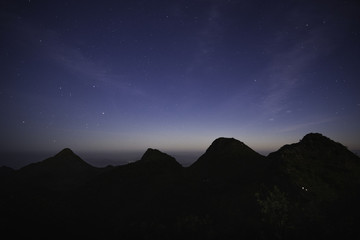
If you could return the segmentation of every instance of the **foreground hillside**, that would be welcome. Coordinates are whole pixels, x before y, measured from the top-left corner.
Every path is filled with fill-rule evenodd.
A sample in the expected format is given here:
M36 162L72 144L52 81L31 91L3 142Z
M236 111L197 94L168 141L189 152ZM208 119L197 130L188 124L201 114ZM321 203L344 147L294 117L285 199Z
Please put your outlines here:
M73 236L95 238L142 239L239 239L243 237L254 239L296 239L340 237L353 238L360 236L356 223L360 212L360 159L342 145L320 134L312 133L305 136L300 142L285 146L265 157L257 153L243 143L233 138L217 138L202 156L190 167L184 168L173 157L154 149L148 149L140 160L126 165L103 168L96 168L87 163L69 149L65 149L53 157L17 170L4 167L0 168L0 222L4 234L11 234L15 237L27 236L45 236L53 238Z

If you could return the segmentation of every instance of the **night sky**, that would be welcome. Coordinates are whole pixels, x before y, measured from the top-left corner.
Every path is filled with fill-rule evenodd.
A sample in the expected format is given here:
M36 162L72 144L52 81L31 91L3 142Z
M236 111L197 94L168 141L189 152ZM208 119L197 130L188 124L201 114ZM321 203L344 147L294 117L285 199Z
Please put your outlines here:
M148 1L68 1L11 0L1 1L0 10L0 108L0 150L17 152L32 151L51 151L55 153L68 146L77 153L145 151L149 146L168 153L197 151L204 152L214 139L221 136L239 139L258 152L265 153L276 150L285 144L296 142L309 132L319 132L345 145L351 150L360 150L360 4L355 1L235 1L228 0Z

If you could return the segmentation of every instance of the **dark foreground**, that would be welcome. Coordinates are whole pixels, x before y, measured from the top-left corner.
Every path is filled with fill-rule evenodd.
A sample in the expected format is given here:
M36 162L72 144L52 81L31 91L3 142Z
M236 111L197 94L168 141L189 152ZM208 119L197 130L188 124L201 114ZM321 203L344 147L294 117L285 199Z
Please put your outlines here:
M53 157L37 163L26 166L17 171L4 167L0 168L0 215L1 233L13 237L41 237L54 238L73 237L107 239L113 238L122 239L240 239L244 237L251 239L296 239L355 238L360 236L360 230L357 224L360 211L360 159L342 145L319 134L308 134L298 143L284 146L277 151L265 157L257 153L238 140L227 138L220 138L214 141L205 153L190 167L184 168L172 157L157 150L148 149L140 160L134 163L116 167L96 168L88 164L69 149L65 149Z

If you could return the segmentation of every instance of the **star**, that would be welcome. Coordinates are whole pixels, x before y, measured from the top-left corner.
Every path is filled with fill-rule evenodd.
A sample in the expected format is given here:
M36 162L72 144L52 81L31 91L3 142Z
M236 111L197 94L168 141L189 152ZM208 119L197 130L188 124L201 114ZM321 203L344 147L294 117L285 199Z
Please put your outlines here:
M17 28L1 37L7 47L3 52L6 60L0 67L2 74L7 80L0 89L0 102L2 109L10 117L0 118L0 143L9 148L15 148L17 144L7 141L5 136L13 134L28 134L21 146L43 149L47 147L53 149L52 142L56 137L58 144L66 142L70 147L81 142L80 148L85 150L96 146L100 151L108 140L105 128L120 132L131 138L117 137L126 144L129 138L142 145L141 131L146 131L149 139L154 137L159 145L154 147L193 149L193 145L204 146L210 135L229 135L246 139L242 130L247 125L246 132L254 139L261 139L263 128L269 134L274 134L274 144L281 143L284 136L277 132L279 126L291 128L295 123L333 117L334 124L321 126L317 129L302 125L301 132L324 131L337 138L346 138L350 148L360 149L359 140L360 98L356 90L360 88L360 81L355 80L360 71L354 63L359 62L359 48L357 43L359 19L354 10L358 5L349 0L341 10L317 1L277 6L265 0L259 0L260 4L249 2L246 7L239 1L166 1L160 10L154 2L137 0L119 1L106 1L100 8L95 4L89 4L85 10L79 1L55 1L51 3L26 0L27 4L17 4L15 8L8 6L1 10L4 20L0 26L3 30ZM84 128L84 135L73 138L73 134L56 135L59 129L75 130ZM98 129L96 141L80 141L90 135L89 129ZM173 147L168 138L188 139ZM344 126L341 116L348 116L352 125ZM266 14L258 9L260 5L267 8ZM254 143L254 148L267 148L260 144ZM24 141L33 138L39 138L32 142ZM50 14L37 14L46 11Z

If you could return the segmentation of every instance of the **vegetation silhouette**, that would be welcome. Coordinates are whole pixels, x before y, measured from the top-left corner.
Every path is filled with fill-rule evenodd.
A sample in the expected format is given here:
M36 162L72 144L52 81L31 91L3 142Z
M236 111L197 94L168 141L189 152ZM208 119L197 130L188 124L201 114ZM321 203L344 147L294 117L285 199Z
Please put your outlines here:
M286 145L266 157L259 154L238 140L231 138L217 138L201 157L189 167L183 167L172 157L155 149L148 149L140 160L125 165L96 168L87 163L69 149L65 149L54 156L40 162L28 165L18 170L0 167L0 222L4 235L9 234L14 237L26 237L30 236L60 238L71 236L89 238L154 239L238 239L243 237L261 239L297 239L338 237L355 238L360 236L356 223L360 212L359 204L360 196L360 158L342 145L318 133L310 133L297 143Z

